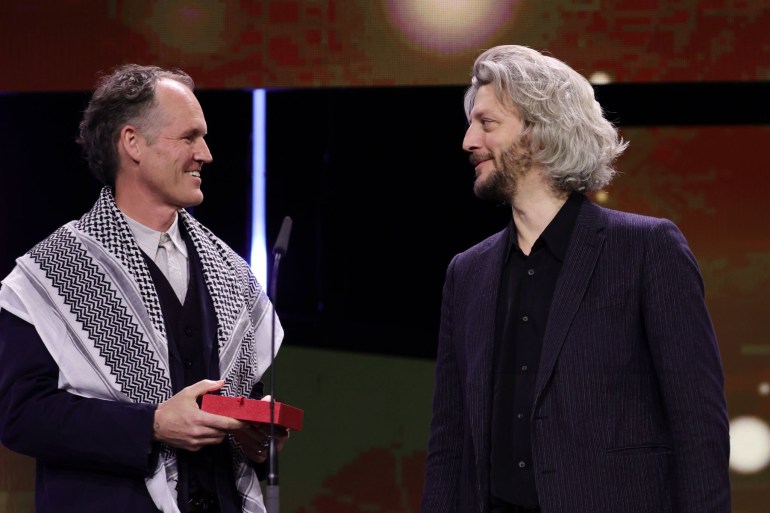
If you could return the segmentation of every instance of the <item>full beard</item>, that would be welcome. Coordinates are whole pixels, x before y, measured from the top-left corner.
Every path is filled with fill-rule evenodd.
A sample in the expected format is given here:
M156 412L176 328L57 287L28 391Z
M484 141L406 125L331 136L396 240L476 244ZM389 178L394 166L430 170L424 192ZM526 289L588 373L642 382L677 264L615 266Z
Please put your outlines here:
M493 158L496 166L485 180L477 178L474 183L474 193L480 199L511 204L516 193L521 179L529 172L533 165L532 151L528 146L518 143L514 143L503 152L499 160L495 159L492 153L480 159L471 155L471 163L477 162L482 159Z

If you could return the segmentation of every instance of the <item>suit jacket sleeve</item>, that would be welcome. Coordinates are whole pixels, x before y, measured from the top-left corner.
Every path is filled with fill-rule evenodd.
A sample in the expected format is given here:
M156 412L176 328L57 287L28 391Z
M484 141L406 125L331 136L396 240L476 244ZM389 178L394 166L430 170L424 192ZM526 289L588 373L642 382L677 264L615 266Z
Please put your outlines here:
M722 365L715 335L705 303L703 282L696 261L683 236L673 223L664 220L653 229L646 249L643 288L642 314L652 357L673 439L674 473L675 511L682 513L730 512L730 488L728 468L729 452L729 432L723 382Z
M97 470L106 473L143 476L149 473L157 456L157 449L152 442L152 424L156 405L125 403L77 396L58 388L59 370L33 326L3 309L0 313L0 441L11 450L30 456L46 463L84 470Z
M433 401L433 414L431 424L421 509L422 513L453 513L456 509L458 484L462 455L464 407L463 407L455 349L452 342L452 313L454 282L453 275L457 257L449 264L443 291L439 337L435 373L435 385Z

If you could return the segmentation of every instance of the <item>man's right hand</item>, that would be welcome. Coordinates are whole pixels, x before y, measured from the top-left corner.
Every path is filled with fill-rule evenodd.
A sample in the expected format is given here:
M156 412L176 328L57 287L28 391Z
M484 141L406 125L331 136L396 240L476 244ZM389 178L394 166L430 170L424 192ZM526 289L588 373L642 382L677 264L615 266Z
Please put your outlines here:
M173 447L195 452L205 446L220 443L226 435L244 427L244 423L235 419L202 411L198 406L197 398L205 394L219 389L224 385L224 381L203 380L185 388L165 402L159 404L155 412L153 424L153 440L163 442Z

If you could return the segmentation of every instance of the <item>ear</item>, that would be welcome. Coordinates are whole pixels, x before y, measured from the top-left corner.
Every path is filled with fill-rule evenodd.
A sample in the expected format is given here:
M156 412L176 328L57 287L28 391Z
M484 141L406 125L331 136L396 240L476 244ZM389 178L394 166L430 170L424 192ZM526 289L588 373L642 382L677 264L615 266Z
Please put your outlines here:
M123 154L132 160L136 162L140 161L142 151L141 144L143 142L141 134L131 125L126 125L121 129L118 144L118 148L119 154Z

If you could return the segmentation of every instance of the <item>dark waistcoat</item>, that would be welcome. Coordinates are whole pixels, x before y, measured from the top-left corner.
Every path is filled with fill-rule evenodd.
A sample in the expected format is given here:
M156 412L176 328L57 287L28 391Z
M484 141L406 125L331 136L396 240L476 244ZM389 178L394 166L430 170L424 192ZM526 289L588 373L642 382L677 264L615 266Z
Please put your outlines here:
M194 247L180 223L188 254L188 288L184 304L180 303L171 285L155 263L145 254L146 260L156 288L164 318L168 343L171 380L174 394L203 379L217 380L220 376L216 330L217 326L215 310L204 280L201 262ZM209 446L197 452L177 450L179 474L178 501L182 513L186 513L186 505L190 495L218 496L222 513L241 512L241 501L235 488L232 460L227 442L213 446Z

